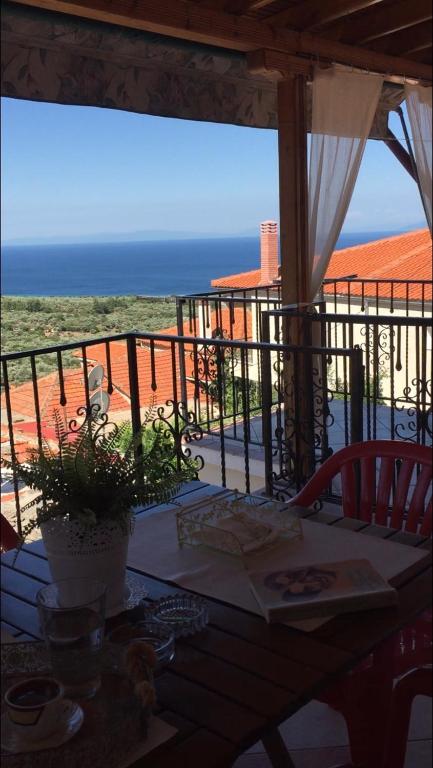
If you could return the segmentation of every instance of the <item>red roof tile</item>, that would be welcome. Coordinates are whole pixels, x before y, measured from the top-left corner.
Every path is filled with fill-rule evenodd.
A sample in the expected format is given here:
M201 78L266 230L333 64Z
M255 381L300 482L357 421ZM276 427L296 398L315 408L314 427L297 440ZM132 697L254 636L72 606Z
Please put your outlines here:
M47 427L53 427L53 413L57 408L64 416L65 420L69 420L75 416L79 407L85 404L84 376L82 369L64 369L63 373L64 379L64 389L67 403L64 407L60 403L60 388L58 372L54 372L42 377L38 378L38 389L40 418ZM36 418L36 412L33 388L33 382L27 382L16 387L11 387L10 394L12 412L14 417L20 416L33 423ZM115 411L123 410L128 407L128 402L122 394L115 390L111 396L110 410ZM5 399L3 394L0 401L3 409L5 406Z
M432 241L429 229L423 229L335 251L332 256L325 278L355 274L360 278L371 278L386 280L398 279L409 280L432 280ZM212 280L212 286L223 288L257 288L260 283L260 269ZM420 286L413 286L410 291L410 299L420 299L422 295ZM394 297L405 297L406 286L394 287ZM390 286L380 285L379 296L390 296ZM347 293L347 283L338 283L337 293ZM361 294L361 287L354 283L351 287L351 294ZM365 292L367 296L376 294L375 286L367 286ZM426 286L424 299L432 299L431 286Z
M212 287L231 288L243 288L250 289L259 287L261 279L261 269L257 269L246 272L215 279L211 281Z

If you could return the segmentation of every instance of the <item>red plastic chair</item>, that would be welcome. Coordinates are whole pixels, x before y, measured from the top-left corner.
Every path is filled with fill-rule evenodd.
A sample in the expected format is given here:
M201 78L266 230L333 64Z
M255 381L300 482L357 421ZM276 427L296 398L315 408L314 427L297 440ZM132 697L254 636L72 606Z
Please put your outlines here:
M420 534L427 537L432 534L432 501L427 499L432 476L432 454L429 448L402 441L377 440L354 444L340 450L327 459L301 491L291 500L290 505L310 507L328 487L337 475L341 475L341 486L343 514L364 521ZM432 633L431 628L431 614L427 613L411 626L396 634L351 673L320 697L323 701L342 713L346 720L354 763L374 768L382 766L385 732L383 719L392 695L393 679L410 668L425 663L431 656Z
M403 441L374 440L350 445L338 451L326 460L300 492L291 500L290 504L305 507L311 506L328 487L337 475L341 475L342 506L344 515L358 518L365 522L388 526L410 532L418 532L425 536L430 536L432 531L432 501L426 502L432 475L432 454L430 448ZM416 465L421 467L412 495L410 495L411 483ZM380 472L377 478L377 463L380 458Z
M18 546L21 540L18 534L13 527L5 517L2 513L1 516L0 541L0 551L5 552Z
M397 682L393 691L391 709L388 727L388 731L383 768L404 768L405 759L412 704L415 697L421 695L432 697L432 667L428 666L411 670Z

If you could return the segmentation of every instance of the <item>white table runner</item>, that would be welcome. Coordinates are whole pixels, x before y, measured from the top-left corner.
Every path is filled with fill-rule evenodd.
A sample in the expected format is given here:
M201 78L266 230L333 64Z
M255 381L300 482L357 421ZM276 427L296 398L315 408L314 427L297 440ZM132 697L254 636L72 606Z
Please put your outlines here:
M261 615L260 609L251 591L246 568L241 559L206 547L179 546L176 529L176 510L170 509L137 520L129 548L128 565L206 596L218 599ZM427 555L425 551L363 534L307 520L302 520L304 539L296 542L284 542L267 552L250 557L248 563L255 568L282 568L352 559L366 558L385 579L389 580ZM323 618L294 623L290 625L309 632L328 620Z

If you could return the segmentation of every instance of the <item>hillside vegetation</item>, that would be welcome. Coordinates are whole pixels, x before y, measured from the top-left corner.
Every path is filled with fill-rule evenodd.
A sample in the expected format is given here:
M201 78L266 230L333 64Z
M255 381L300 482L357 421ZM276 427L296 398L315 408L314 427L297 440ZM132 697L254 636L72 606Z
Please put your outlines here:
M135 329L141 331L155 331L176 324L176 304L171 298L155 297L151 299L139 299L132 297L8 297L1 299L1 349L3 353L34 349L96 337L126 332ZM31 371L29 358L8 363L9 382L11 386L31 379ZM57 357L55 353L37 357L37 375L42 376L57 368ZM79 361L66 351L62 356L64 367L78 367Z

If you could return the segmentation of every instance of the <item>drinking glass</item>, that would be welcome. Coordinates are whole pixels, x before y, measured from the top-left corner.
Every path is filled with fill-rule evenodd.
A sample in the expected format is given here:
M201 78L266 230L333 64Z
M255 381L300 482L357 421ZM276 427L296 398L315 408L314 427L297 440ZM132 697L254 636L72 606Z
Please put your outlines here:
M155 653L156 659L156 668L152 671L156 674L162 671L163 668L174 659L175 651L174 635L171 628L161 622L152 618L148 620L139 622L134 625L122 625L113 630L109 633L107 638L114 650L115 661L115 665L121 669L125 667L125 662L127 649L130 643L134 642L141 641L152 647Z
M101 680L101 663L104 633L106 585L98 580L83 578L74 578L55 582L44 587L37 593L37 603L43 636L49 651L54 675L61 681L65 689L65 695L74 698L92 698L100 686Z

